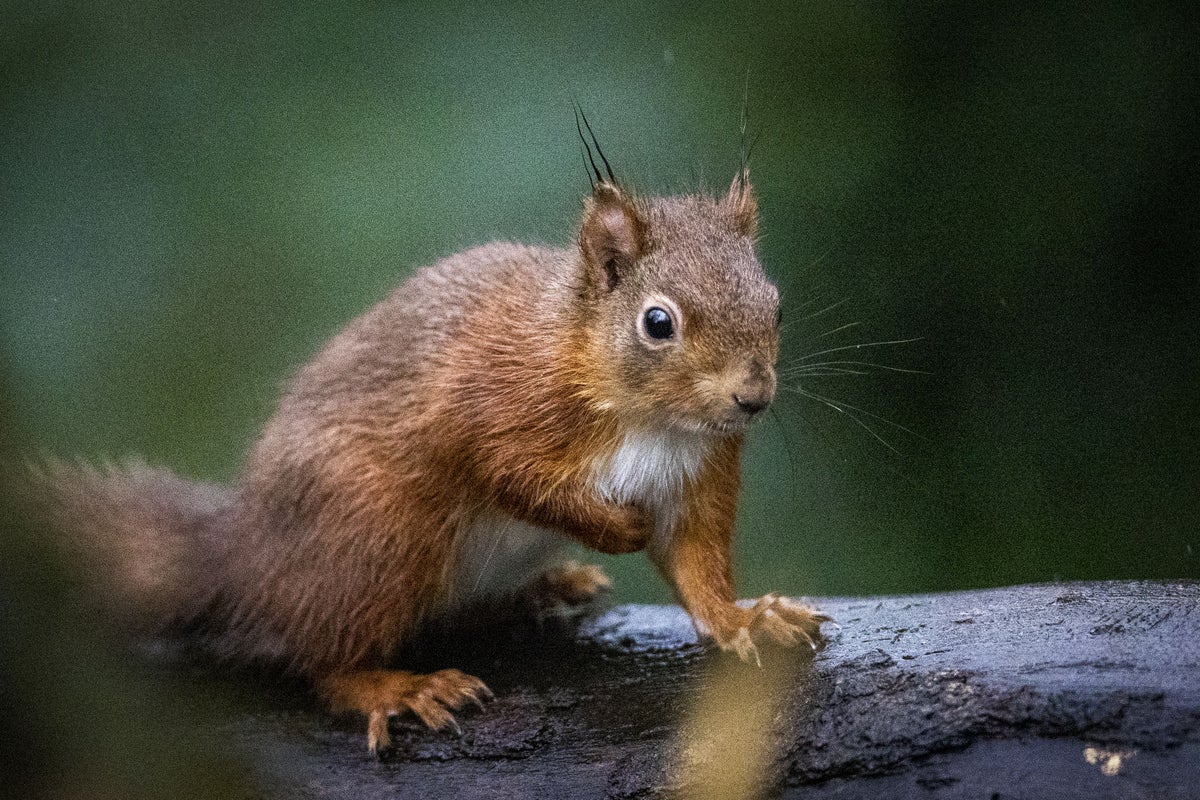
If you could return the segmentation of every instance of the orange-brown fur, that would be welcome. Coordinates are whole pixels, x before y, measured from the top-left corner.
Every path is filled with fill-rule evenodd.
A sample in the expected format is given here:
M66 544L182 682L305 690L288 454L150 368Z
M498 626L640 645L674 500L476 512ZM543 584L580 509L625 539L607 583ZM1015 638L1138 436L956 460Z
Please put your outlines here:
M232 488L198 487L141 466L99 474L57 465L45 476L60 525L80 531L102 530L114 582L161 623L202 621L209 644L229 659L280 662L309 677L333 707L368 714L371 748L387 745L386 717L411 709L434 728L454 724L449 710L488 695L480 680L449 669L427 677L381 670L392 650L422 624L470 600L473 587L460 586L475 536L488 535L490 520L511 520L527 538L547 535L546 578L523 574L501 589L518 593L522 582L578 599L605 586L607 578L593 568L562 570L552 556L556 534L608 554L647 550L703 633L748 659L759 642L815 641L822 617L771 595L749 610L735 606L730 550L738 491L738 461L745 425L775 392L778 296L753 255L756 205L743 174L725 197L638 198L611 183L600 183L586 203L577 248L551 249L499 243L471 250L421 271L332 340L294 379ZM652 338L641 321L648 303L671 307L676 338ZM645 451L679 475L642 474L629 461ZM678 440L699 453L676 462L667 451ZM160 586L144 586L148 566L155 566Z

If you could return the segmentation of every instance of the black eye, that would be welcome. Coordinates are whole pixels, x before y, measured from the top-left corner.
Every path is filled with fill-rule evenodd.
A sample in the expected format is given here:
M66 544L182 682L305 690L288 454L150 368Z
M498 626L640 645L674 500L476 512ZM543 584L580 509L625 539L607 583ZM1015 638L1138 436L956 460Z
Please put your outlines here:
M659 307L651 307L644 312L644 322L646 331L650 337L661 340L670 338L673 334L673 325L669 314L663 309Z

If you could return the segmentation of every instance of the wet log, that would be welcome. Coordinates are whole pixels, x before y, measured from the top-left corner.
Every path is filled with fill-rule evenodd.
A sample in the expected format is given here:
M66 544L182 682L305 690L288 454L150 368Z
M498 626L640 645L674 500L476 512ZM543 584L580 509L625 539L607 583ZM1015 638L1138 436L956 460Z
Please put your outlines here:
M762 666L741 664L700 644L681 609L662 606L621 606L574 624L538 628L516 625L434 636L406 656L406 667L457 667L484 678L498 695L485 709L460 714L461 735L429 732L411 719L393 719L394 751L383 761L367 753L361 720L329 716L302 693L283 687L261 694L253 709L234 714L223 734L258 765L270 798L581 798L732 797L839 798L1013 798L1200 798L1200 582L1106 582L1044 585L899 597L817 599L814 604L837 620L823 649L810 656L766 650Z

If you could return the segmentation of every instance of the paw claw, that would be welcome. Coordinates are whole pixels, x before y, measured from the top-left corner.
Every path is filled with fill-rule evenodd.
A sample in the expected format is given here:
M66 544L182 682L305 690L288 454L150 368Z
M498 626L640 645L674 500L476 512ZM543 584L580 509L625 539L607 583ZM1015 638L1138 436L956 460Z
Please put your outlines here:
M462 730L451 712L471 702L483 708L483 700L495 697L490 689L479 679L456 670L450 669L425 675L379 670L370 670L332 675L324 680L321 689L334 711L358 711L368 716L367 742L369 751L380 757L391 745L388 727L388 718L411 711L431 730L447 730L461 736Z
M722 649L735 651L743 661L761 664L757 647L765 641L785 647L793 647L803 642L814 652L818 650L823 639L820 629L822 623L831 622L831 618L806 607L776 593L771 593L759 598L749 609L740 607L736 608L742 624L725 635L715 634L716 641Z
M753 662L761 668L761 659L757 647L754 642L747 627L741 627L733 638L728 642L721 645L723 649L734 651L743 662L749 663Z

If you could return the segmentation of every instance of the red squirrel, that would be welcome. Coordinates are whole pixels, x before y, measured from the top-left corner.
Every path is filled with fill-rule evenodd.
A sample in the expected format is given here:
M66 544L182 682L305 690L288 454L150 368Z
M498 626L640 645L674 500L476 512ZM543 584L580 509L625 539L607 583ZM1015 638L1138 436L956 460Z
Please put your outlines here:
M598 567L564 566L563 549L572 540L605 554L646 551L702 634L747 661L763 643L816 645L825 616L772 593L749 608L736 606L730 552L739 488L739 457L747 427L773 401L781 300L756 257L757 204L744 167L723 196L641 197L617 181L606 161L607 178L596 172L573 246L558 249L497 242L463 252L420 270L335 337L294 377L232 488L196 483L139 463L99 469L54 463L42 468L42 485L56 522L105 567L117 592L151 625L186 624L198 629L216 653L241 662L278 662L309 679L332 709L366 714L371 751L389 746L388 717L411 711L432 728L456 727L451 712L492 695L481 680L450 668L426 675L384 669L389 655L425 622L479 601L517 594L534 585L575 600L608 584Z

